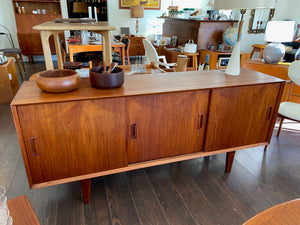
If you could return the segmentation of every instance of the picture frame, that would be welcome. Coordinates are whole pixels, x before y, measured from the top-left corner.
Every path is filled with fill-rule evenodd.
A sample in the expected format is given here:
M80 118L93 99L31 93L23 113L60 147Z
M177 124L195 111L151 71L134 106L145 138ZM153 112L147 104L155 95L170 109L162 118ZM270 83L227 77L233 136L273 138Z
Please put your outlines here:
M170 45L174 47L177 46L177 36L172 36Z
M144 5L144 9L147 10L160 10L161 6L161 0L119 0L119 8L122 9L130 9L130 6L137 5Z

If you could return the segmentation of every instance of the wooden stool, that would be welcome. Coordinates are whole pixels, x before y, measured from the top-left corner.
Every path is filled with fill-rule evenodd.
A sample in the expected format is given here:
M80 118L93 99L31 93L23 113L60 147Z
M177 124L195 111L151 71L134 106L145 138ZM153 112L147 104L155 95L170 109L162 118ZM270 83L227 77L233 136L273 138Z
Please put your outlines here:
M253 49L251 53L250 58L251 59L254 53L254 52L258 52L260 53L259 55L259 59L262 59L263 52L265 47L266 47L266 44L255 44L251 46L253 47Z
M198 67L198 63L196 62L198 62L197 57L199 54L198 52L194 53L183 53L183 54L188 56L191 57L192 57L192 66L197 72Z

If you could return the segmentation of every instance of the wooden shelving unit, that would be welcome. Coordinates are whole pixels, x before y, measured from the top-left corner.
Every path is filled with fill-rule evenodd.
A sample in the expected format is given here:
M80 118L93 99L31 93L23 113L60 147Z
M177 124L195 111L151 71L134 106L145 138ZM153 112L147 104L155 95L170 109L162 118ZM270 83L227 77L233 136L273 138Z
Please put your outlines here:
M41 0L43 1L35 0L12 0L14 8L16 22L17 28L17 33L19 44L23 54L27 56L31 60L31 55L42 55L43 53L41 41L39 32L32 29L33 26L62 17L61 12L60 0ZM51 40L51 52L55 54L55 50L53 40ZM40 14L35 14L34 11L40 11ZM19 6L21 9L20 11L18 8Z

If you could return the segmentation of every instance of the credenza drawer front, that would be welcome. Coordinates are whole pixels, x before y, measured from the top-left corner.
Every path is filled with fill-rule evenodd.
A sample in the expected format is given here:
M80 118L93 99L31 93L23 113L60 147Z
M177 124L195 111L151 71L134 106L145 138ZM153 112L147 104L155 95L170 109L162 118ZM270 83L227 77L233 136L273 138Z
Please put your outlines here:
M209 93L208 89L203 91L193 91L176 93L160 94L143 96L131 97L126 100L128 115L128 119L127 132L131 135L127 135L127 154L129 163L133 163L140 162L168 157L202 151L203 147L204 133L206 124Z
M212 151L254 144L257 143L267 142L268 137L273 116L276 116L275 107L281 85L279 82L274 84L264 84L251 86L216 89L212 90L210 105L209 119L208 121L205 145L205 151Z
M96 100L66 102L51 104L41 104L18 106L17 110L19 115L28 162L30 168L33 184L87 174L127 166L126 151L125 105L125 100L120 98Z

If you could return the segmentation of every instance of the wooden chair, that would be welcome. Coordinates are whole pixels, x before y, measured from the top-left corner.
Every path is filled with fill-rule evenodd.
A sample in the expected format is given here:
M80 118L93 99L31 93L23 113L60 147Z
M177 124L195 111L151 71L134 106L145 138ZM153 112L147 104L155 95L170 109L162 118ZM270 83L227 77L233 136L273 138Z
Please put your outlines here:
M300 104L298 103L290 102L289 100L291 95L293 83L294 83L299 86L300 86L300 61L294 61L294 62L290 64L288 71L288 75L291 80L291 83L289 91L288 96L287 102L282 102L279 107L278 114L279 119L280 117L280 122L276 137L277 136L278 137L280 133L283 121L285 119L294 120L292 121L300 122Z
M152 44L151 43L151 42L146 39L143 39L143 44L145 49L145 53L148 63L154 62L156 67L161 66L167 69L170 69L170 67L173 67L177 64L175 63L167 63L166 59L164 55L162 56L158 56L158 54L156 50ZM162 60L163 60L163 62L159 61Z
M20 61L21 63L25 74L26 72L26 71L22 55L22 53L20 48L16 48L13 41L11 34L7 27L4 26L0 24L0 28L1 26L4 30L5 28L5 32L0 32L1 37L2 36L6 36L11 46L11 48L0 49L0 51L4 53L5 56L10 57L14 57L16 61L17 66L20 73L21 79L24 80L24 75L20 65Z
M119 40L126 45L125 50L125 54L127 58L127 64L130 65L129 48L130 50L130 40L126 38L122 38L124 39ZM118 47L114 47L113 50L113 52L118 53L116 54L122 55L122 48Z
M259 52L259 59L262 59L264 49L266 46L266 44L254 44L252 45L253 49L251 53L250 58L251 59L255 52Z

